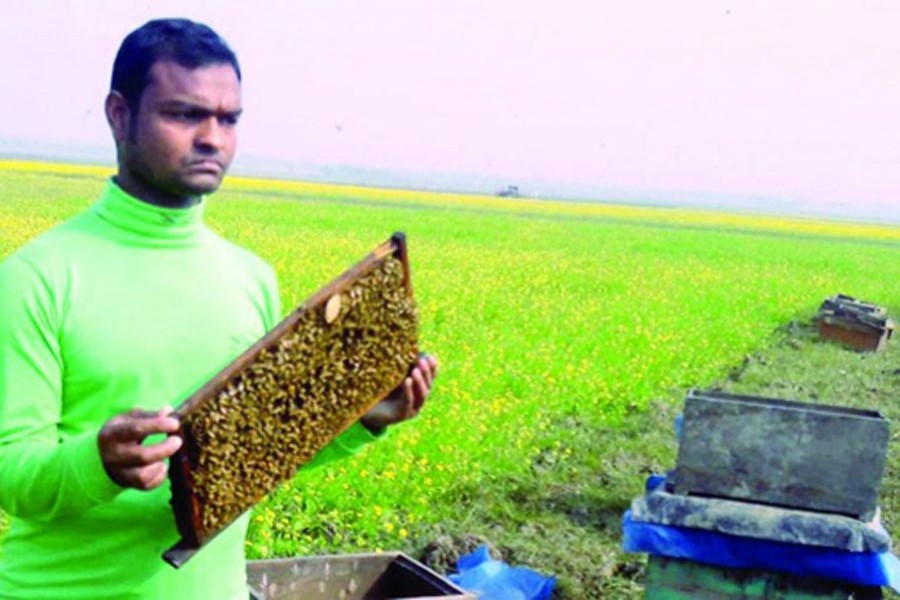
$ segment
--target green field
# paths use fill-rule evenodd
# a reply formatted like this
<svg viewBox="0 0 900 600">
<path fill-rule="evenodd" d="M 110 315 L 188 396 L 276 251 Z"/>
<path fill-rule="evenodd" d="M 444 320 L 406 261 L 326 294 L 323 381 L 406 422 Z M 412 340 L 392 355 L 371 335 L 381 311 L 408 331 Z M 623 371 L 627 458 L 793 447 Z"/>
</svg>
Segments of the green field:
<svg viewBox="0 0 900 600">
<path fill-rule="evenodd" d="M 249 248 L 274 265 L 281 281 L 283 306 L 290 309 L 398 229 L 408 234 L 414 287 L 421 314 L 421 346 L 441 359 L 441 376 L 424 414 L 354 459 L 318 472 L 304 473 L 256 508 L 246 549 L 251 557 L 400 548 L 418 556 L 426 544 L 444 535 L 456 540 L 464 533 L 494 541 L 506 530 L 539 542 L 546 532 L 528 529 L 525 494 L 537 477 L 552 476 L 557 483 L 592 476 L 592 470 L 620 457 L 600 436 L 634 427 L 632 417 L 643 414 L 660 399 L 676 397 L 690 387 L 721 379 L 748 354 L 772 343 L 775 329 L 792 320 L 809 318 L 823 298 L 841 291 L 886 305 L 895 315 L 900 309 L 900 228 L 859 226 L 695 212 L 589 206 L 528 200 L 511 201 L 336 187 L 327 191 L 243 180 L 213 196 L 206 209 L 207 224 L 226 237 Z M 0 168 L 0 257 L 7 255 L 35 235 L 88 206 L 103 188 L 103 175 L 90 170 L 13 167 Z M 648 470 L 663 468 L 660 450 L 647 447 L 648 459 L 614 463 L 637 492 Z M 579 499 L 559 498 L 567 510 L 607 502 L 601 480 Z M 526 563 L 541 551 L 539 543 L 521 545 L 511 558 Z M 615 569 L 612 555 L 591 557 L 600 576 Z M 614 503 L 599 517 L 589 510 L 585 518 L 614 519 L 625 507 Z M 572 553 L 589 553 L 581 538 L 571 538 Z M 567 582 L 571 597 L 578 597 L 578 584 Z"/>
</svg>

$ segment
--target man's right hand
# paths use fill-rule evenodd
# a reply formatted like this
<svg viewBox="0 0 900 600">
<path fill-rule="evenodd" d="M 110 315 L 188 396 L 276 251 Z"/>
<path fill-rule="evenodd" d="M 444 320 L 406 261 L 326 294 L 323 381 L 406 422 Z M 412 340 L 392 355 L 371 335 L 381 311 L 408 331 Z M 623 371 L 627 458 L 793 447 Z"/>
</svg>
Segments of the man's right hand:
<svg viewBox="0 0 900 600">
<path fill-rule="evenodd" d="M 151 490 L 162 484 L 167 477 L 167 466 L 163 461 L 175 453 L 182 446 L 182 438 L 173 435 L 179 428 L 178 420 L 168 415 L 173 411 L 170 407 L 154 412 L 135 409 L 111 418 L 101 429 L 98 438 L 101 457 L 106 471 L 110 478 L 119 485 L 144 490 Z M 141 444 L 147 436 L 161 433 L 170 435 L 164 440 L 156 444 L 145 446 Z"/>
</svg>

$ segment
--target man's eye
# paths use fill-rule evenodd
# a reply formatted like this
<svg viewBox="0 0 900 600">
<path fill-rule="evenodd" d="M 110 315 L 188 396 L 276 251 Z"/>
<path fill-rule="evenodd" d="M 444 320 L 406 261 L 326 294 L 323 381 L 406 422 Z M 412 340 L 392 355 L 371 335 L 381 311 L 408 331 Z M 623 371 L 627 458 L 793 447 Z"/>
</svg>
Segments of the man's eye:
<svg viewBox="0 0 900 600">
<path fill-rule="evenodd" d="M 198 122 L 204 118 L 203 114 L 192 111 L 173 111 L 167 114 L 172 119 L 176 121 L 189 123 Z"/>
<path fill-rule="evenodd" d="M 239 115 L 227 115 L 219 117 L 219 121 L 220 125 L 228 127 L 232 127 L 237 125 L 239 119 Z"/>
</svg>

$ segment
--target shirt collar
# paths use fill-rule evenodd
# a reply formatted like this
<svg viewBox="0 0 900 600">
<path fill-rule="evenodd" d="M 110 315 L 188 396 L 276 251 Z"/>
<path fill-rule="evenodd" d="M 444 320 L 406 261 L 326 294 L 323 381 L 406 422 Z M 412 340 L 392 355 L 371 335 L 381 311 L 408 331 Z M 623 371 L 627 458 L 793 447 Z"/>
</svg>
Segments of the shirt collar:
<svg viewBox="0 0 900 600">
<path fill-rule="evenodd" d="M 105 221 L 115 227 L 139 237 L 162 242 L 184 242 L 196 239 L 204 228 L 202 219 L 204 204 L 202 200 L 193 206 L 185 208 L 167 208 L 154 205 L 138 199 L 124 191 L 111 177 L 100 199 L 95 206 L 96 213 Z"/>
</svg>

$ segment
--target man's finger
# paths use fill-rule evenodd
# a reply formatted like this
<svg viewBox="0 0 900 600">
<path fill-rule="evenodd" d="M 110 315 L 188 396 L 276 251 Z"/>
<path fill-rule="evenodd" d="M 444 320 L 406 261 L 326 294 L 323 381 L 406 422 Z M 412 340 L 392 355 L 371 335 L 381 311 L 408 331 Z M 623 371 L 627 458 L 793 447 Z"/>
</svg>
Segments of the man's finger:
<svg viewBox="0 0 900 600">
<path fill-rule="evenodd" d="M 167 475 L 167 468 L 164 463 L 158 462 L 148 466 L 124 468 L 117 471 L 119 483 L 124 486 L 146 491 L 156 488 L 163 483 Z"/>
<path fill-rule="evenodd" d="M 156 444 L 145 446 L 139 446 L 139 456 L 143 464 L 147 465 L 161 461 L 172 456 L 182 445 L 182 438 L 178 436 L 169 436 L 164 440 Z"/>
<path fill-rule="evenodd" d="M 414 400 L 414 383 L 412 378 L 413 377 L 409 376 L 404 379 L 402 387 L 403 387 L 403 399 L 406 404 L 411 404 Z"/>
<path fill-rule="evenodd" d="M 427 355 L 427 359 L 431 369 L 432 382 L 437 376 L 439 363 L 436 357 L 432 355 Z"/>
<path fill-rule="evenodd" d="M 168 469 L 165 463 L 160 462 L 146 468 L 145 475 L 141 482 L 145 484 L 144 490 L 151 490 L 161 485 L 167 477 L 168 473 Z"/>
<path fill-rule="evenodd" d="M 110 421 L 106 428 L 106 435 L 113 440 L 124 441 L 135 441 L 139 442 L 149 435 L 159 433 L 174 433 L 179 429 L 180 425 L 177 419 L 152 412 L 152 416 L 128 417 L 117 417 Z"/>
<path fill-rule="evenodd" d="M 162 411 L 152 411 L 136 408 L 134 408 L 123 415 L 137 419 L 151 418 L 159 415 Z"/>
<path fill-rule="evenodd" d="M 170 436 L 163 441 L 153 445 L 143 446 L 137 443 L 117 443 L 109 446 L 106 463 L 116 468 L 133 468 L 146 466 L 163 460 L 173 455 L 182 446 L 182 439 L 178 436 Z"/>
<path fill-rule="evenodd" d="M 419 360 L 418 365 L 419 370 L 422 374 L 425 381 L 430 390 L 432 383 L 432 376 L 429 361 L 424 357 Z"/>
<path fill-rule="evenodd" d="M 429 388 L 427 386 L 423 375 L 419 369 L 414 369 L 412 376 L 415 394 L 414 396 L 413 410 L 416 414 L 424 403 L 427 396 Z"/>
</svg>

